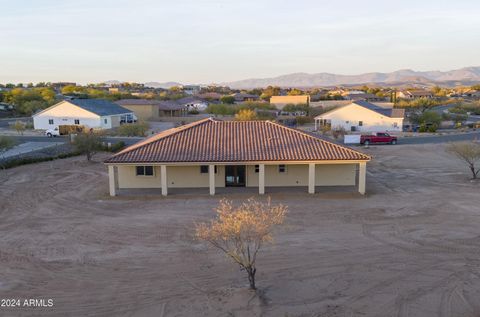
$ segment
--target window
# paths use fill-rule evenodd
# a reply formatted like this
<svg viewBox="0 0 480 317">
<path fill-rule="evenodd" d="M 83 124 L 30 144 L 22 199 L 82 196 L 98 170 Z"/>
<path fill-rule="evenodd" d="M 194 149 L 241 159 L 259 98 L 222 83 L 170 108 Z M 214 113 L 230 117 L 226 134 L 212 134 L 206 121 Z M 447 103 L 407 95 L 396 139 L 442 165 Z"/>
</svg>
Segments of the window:
<svg viewBox="0 0 480 317">
<path fill-rule="evenodd" d="M 153 166 L 136 166 L 136 175 L 139 176 L 153 176 L 153 170 L 154 172 Z"/>
<path fill-rule="evenodd" d="M 50 119 L 48 120 L 50 125 L 53 125 L 54 124 L 54 120 L 52 119 Z"/>
<path fill-rule="evenodd" d="M 79 123 L 80 125 L 80 120 L 79 119 L 75 119 L 74 122 L 74 124 L 78 125 Z"/>
<path fill-rule="evenodd" d="M 255 165 L 255 173 L 259 173 L 259 165 Z"/>
<path fill-rule="evenodd" d="M 345 121 L 346 124 L 349 124 L 349 121 Z"/>
<path fill-rule="evenodd" d="M 207 165 L 201 165 L 200 168 L 200 173 L 205 174 L 205 173 L 209 173 L 209 166 Z M 214 166 L 214 173 L 217 173 L 217 166 Z"/>
<path fill-rule="evenodd" d="M 359 125 L 358 123 L 359 126 L 363 126 L 363 121 L 359 121 Z"/>
<path fill-rule="evenodd" d="M 393 125 L 393 127 L 397 128 L 398 127 L 398 123 L 396 122 L 394 122 Z"/>
<path fill-rule="evenodd" d="M 108 123 L 108 119 L 105 118 L 104 120 L 104 124 L 107 124 Z"/>
<path fill-rule="evenodd" d="M 279 173 L 285 173 L 287 169 L 286 170 L 286 165 L 279 165 L 278 168 Z"/>
</svg>

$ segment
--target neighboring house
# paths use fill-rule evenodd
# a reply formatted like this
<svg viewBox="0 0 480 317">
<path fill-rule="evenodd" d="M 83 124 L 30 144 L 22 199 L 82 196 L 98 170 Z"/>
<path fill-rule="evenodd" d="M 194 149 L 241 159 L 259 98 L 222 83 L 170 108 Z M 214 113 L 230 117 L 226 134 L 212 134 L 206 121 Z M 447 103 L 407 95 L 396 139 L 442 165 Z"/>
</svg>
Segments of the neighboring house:
<svg viewBox="0 0 480 317">
<path fill-rule="evenodd" d="M 259 100 L 259 96 L 251 94 L 243 93 L 236 93 L 231 95 L 235 99 L 235 103 L 252 102 L 257 101 Z"/>
<path fill-rule="evenodd" d="M 198 85 L 183 85 L 182 88 L 185 93 L 191 95 L 195 95 L 199 93 L 201 89 L 202 88 Z"/>
<path fill-rule="evenodd" d="M 167 100 L 165 101 L 159 101 L 158 104 L 158 116 L 161 117 L 179 117 L 184 116 L 188 114 L 188 108 L 184 105 L 180 104 L 176 101 L 171 100 Z"/>
<path fill-rule="evenodd" d="M 205 110 L 208 106 L 208 102 L 204 101 L 199 98 L 189 96 L 174 101 L 178 104 L 187 108 L 187 111 L 196 110 L 201 111 Z"/>
<path fill-rule="evenodd" d="M 480 98 L 480 91 L 476 90 L 469 90 L 465 92 L 461 95 L 463 96 L 473 98 Z"/>
<path fill-rule="evenodd" d="M 270 99 L 270 104 L 274 105 L 279 109 L 283 108 L 285 105 L 290 104 L 309 104 L 310 102 L 310 96 L 308 95 L 299 95 L 297 96 L 272 96 Z"/>
<path fill-rule="evenodd" d="M 116 101 L 116 103 L 134 112 L 137 117 L 142 120 L 153 120 L 157 119 L 161 117 L 170 116 L 182 116 L 186 115 L 187 111 L 187 107 L 178 103 L 174 101 L 165 101 L 145 99 L 123 99 Z"/>
<path fill-rule="evenodd" d="M 358 101 L 356 100 L 374 101 L 372 102 L 378 101 L 382 101 L 385 99 L 370 93 L 366 93 L 363 91 L 348 91 L 344 93 L 343 92 L 342 96 L 345 100 Z"/>
<path fill-rule="evenodd" d="M 433 93 L 429 91 L 425 90 L 406 90 L 404 91 L 398 91 L 396 97 L 398 98 L 405 99 L 409 99 L 428 98 L 433 98 Z"/>
<path fill-rule="evenodd" d="M 223 96 L 224 95 L 214 92 L 207 92 L 205 93 L 196 95 L 196 97 L 201 98 L 199 99 L 210 101 L 214 101 L 218 102 Z"/>
<path fill-rule="evenodd" d="M 140 189 L 152 188 L 161 189 L 162 195 L 166 195 L 171 189 L 186 188 L 208 188 L 210 194 L 214 195 L 217 188 L 234 187 L 251 187 L 258 188 L 259 194 L 264 194 L 267 187 L 306 187 L 309 193 L 314 193 L 317 186 L 358 186 L 358 192 L 365 194 L 366 163 L 371 160 L 368 155 L 298 130 L 289 128 L 270 121 L 220 121 L 210 117 L 190 124 L 164 131 L 129 147 L 114 155 L 105 161 L 109 172 L 110 195 L 115 196 L 119 189 Z"/>
<path fill-rule="evenodd" d="M 120 126 L 124 122 L 133 122 L 135 119 L 133 112 L 110 101 L 98 99 L 74 99 L 62 101 L 33 115 L 34 129 L 53 129 L 57 128 L 61 125 L 75 125 L 84 126 L 88 128 L 93 128 L 108 129 Z"/>
<path fill-rule="evenodd" d="M 355 102 L 339 107 L 315 117 L 315 129 L 317 130 L 326 127 L 334 130 L 343 129 L 347 131 L 373 132 L 386 131 L 402 131 L 404 115 L 404 109 L 383 108 L 365 101 L 355 101 Z"/>
</svg>

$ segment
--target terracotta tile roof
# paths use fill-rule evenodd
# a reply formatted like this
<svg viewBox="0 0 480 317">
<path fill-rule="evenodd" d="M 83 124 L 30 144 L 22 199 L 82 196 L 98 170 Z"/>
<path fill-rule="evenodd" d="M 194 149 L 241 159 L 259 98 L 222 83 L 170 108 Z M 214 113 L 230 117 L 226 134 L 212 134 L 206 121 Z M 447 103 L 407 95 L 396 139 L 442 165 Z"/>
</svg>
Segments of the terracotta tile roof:
<svg viewBox="0 0 480 317">
<path fill-rule="evenodd" d="M 209 118 L 162 132 L 127 148 L 107 159 L 104 163 L 160 163 L 189 162 L 226 162 L 289 161 L 354 160 L 370 161 L 369 156 L 344 146 L 339 145 L 295 129 L 290 128 L 268 121 L 222 121 Z"/>
</svg>

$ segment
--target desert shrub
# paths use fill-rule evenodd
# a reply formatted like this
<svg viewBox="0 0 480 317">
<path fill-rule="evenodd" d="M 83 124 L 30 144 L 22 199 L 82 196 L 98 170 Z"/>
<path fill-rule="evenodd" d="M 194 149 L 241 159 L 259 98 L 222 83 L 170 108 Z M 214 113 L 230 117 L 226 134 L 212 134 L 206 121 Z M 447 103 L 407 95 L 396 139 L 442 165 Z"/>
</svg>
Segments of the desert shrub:
<svg viewBox="0 0 480 317">
<path fill-rule="evenodd" d="M 253 110 L 245 109 L 241 109 L 235 116 L 235 120 L 240 121 L 249 121 L 258 119 L 257 116 L 256 112 Z"/>
<path fill-rule="evenodd" d="M 310 117 L 306 116 L 298 116 L 297 118 L 296 116 L 296 121 L 297 125 L 305 125 L 305 124 L 314 122 L 314 119 Z"/>
<path fill-rule="evenodd" d="M 122 124 L 117 130 L 118 134 L 122 136 L 139 136 L 143 137 L 146 133 L 149 128 L 149 127 L 148 123 L 144 122 L 138 122 L 136 123 L 130 123 Z"/>
</svg>

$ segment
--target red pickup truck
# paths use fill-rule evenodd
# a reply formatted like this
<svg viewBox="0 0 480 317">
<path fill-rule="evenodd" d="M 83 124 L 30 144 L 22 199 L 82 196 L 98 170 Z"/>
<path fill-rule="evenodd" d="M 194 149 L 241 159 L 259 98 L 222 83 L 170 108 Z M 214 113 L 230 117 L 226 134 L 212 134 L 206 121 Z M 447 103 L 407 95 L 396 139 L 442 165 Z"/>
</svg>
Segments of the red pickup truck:
<svg viewBox="0 0 480 317">
<path fill-rule="evenodd" d="M 361 135 L 360 142 L 360 144 L 364 145 L 375 144 L 383 143 L 384 144 L 397 144 L 397 137 L 391 136 L 387 133 L 384 133 L 379 132 L 369 135 Z"/>
</svg>

